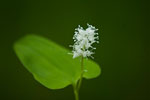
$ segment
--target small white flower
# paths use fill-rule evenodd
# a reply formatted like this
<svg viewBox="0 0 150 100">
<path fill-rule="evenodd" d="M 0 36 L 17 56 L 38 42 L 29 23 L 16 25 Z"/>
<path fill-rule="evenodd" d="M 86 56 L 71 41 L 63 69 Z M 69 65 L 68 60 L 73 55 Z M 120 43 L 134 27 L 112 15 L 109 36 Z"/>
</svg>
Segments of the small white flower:
<svg viewBox="0 0 150 100">
<path fill-rule="evenodd" d="M 95 53 L 91 51 L 94 49 L 97 49 L 92 46 L 92 44 L 96 42 L 98 43 L 98 38 L 99 40 L 98 33 L 95 32 L 99 29 L 96 29 L 94 26 L 87 24 L 88 27 L 85 31 L 79 24 L 78 28 L 75 29 L 75 33 L 73 37 L 74 41 L 75 42 L 73 46 L 70 47 L 73 47 L 73 52 L 72 50 L 73 54 L 73 58 L 80 57 L 78 56 L 88 57 L 92 57 L 91 55 Z"/>
</svg>

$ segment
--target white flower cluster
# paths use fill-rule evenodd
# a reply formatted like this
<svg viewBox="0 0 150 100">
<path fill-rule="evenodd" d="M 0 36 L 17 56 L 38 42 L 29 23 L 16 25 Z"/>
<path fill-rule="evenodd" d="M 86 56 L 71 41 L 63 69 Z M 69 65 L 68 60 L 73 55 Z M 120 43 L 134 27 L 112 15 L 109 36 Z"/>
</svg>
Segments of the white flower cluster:
<svg viewBox="0 0 150 100">
<path fill-rule="evenodd" d="M 96 42 L 98 43 L 98 38 L 99 40 L 98 33 L 95 32 L 99 29 L 96 29 L 94 26 L 87 24 L 88 27 L 85 31 L 79 24 L 78 28 L 75 29 L 75 33 L 73 37 L 75 43 L 74 44 L 72 47 L 73 47 L 73 52 L 72 50 L 73 54 L 73 58 L 80 57 L 78 56 L 88 57 L 92 57 L 91 55 L 95 53 L 91 51 L 94 49 L 97 49 L 93 47 L 92 44 Z"/>
</svg>

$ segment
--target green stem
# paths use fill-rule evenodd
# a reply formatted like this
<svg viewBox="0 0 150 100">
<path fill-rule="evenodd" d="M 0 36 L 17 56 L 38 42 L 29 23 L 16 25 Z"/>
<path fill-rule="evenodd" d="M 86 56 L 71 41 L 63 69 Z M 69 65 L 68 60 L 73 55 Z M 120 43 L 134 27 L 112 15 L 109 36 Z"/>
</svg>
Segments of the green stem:
<svg viewBox="0 0 150 100">
<path fill-rule="evenodd" d="M 83 59 L 83 55 L 81 58 L 81 74 L 80 79 L 78 85 L 77 89 L 78 87 L 78 91 L 79 91 L 82 83 L 82 80 L 84 72 Z"/>
<path fill-rule="evenodd" d="M 81 58 L 81 72 L 80 79 L 73 85 L 74 89 L 75 100 L 79 100 L 79 92 L 82 82 L 82 80 L 84 72 L 83 59 L 83 55 Z"/>
<path fill-rule="evenodd" d="M 75 88 L 74 92 L 75 96 L 75 100 L 79 100 L 79 95 L 77 90 Z"/>
</svg>

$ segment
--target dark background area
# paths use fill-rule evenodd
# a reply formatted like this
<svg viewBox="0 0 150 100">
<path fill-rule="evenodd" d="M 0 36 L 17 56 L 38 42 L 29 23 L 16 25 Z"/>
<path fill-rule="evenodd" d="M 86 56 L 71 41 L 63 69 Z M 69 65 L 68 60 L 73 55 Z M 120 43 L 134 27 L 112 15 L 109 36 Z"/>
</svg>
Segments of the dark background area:
<svg viewBox="0 0 150 100">
<path fill-rule="evenodd" d="M 148 60 L 149 44 L 150 46 L 149 37 L 149 21 L 148 23 L 149 15 L 149 2 L 145 0 L 57 0 L 53 1 L 49 0 L 48 1 L 44 0 L 2 0 L 0 3 L 0 100 L 74 100 L 74 96 L 72 91 L 72 87 L 70 86 L 64 89 L 58 90 L 50 90 L 43 86 L 39 83 L 33 79 L 32 75 L 25 69 L 18 59 L 14 52 L 12 48 L 14 42 L 21 37 L 27 34 L 34 33 L 48 38 L 54 41 L 59 44 L 69 48 L 68 44 L 69 45 L 74 43 L 72 39 L 74 33 L 74 29 L 79 25 L 86 27 L 87 23 L 91 24 L 95 26 L 99 29 L 100 43 L 97 47 L 96 54 L 94 55 L 95 59 L 94 60 L 101 66 L 102 70 L 101 76 L 95 79 L 89 80 L 84 80 L 81 90 L 80 95 L 81 100 L 150 100 L 150 79 L 150 74 L 148 69 L 150 60 Z"/>
</svg>

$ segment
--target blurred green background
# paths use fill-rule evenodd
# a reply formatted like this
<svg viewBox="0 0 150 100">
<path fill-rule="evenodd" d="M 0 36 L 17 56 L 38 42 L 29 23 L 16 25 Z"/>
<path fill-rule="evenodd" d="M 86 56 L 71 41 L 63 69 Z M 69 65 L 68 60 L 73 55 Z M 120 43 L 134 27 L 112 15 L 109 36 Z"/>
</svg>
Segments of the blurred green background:
<svg viewBox="0 0 150 100">
<path fill-rule="evenodd" d="M 81 100 L 150 100 L 150 91 L 150 86 L 148 66 L 148 54 L 149 42 L 148 33 L 147 29 L 149 28 L 148 17 L 149 14 L 148 9 L 149 4 L 148 0 L 54 0 L 56 1 L 48 0 L 2 0 L 0 3 L 0 60 L 0 100 L 74 100 L 74 96 L 72 91 L 72 87 L 70 86 L 64 89 L 58 90 L 50 90 L 43 86 L 33 79 L 32 75 L 25 69 L 18 59 L 14 52 L 12 48 L 14 42 L 21 37 L 27 34 L 34 33 L 46 37 L 67 48 L 69 48 L 68 44 L 69 45 L 74 43 L 72 39 L 74 33 L 74 29 L 79 25 L 86 27 L 87 23 L 91 24 L 95 26 L 99 29 L 100 43 L 97 47 L 96 53 L 94 56 L 97 63 L 101 65 L 102 71 L 101 76 L 95 79 L 89 80 L 84 80 L 81 90 L 80 95 Z"/>
</svg>

